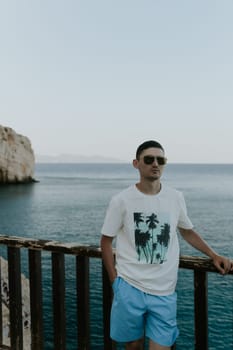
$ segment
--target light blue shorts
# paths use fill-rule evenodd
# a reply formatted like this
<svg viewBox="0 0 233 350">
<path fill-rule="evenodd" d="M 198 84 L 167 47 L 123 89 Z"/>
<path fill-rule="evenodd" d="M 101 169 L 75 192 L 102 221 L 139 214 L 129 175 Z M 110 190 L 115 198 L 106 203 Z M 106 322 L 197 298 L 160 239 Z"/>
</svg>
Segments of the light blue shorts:
<svg viewBox="0 0 233 350">
<path fill-rule="evenodd" d="M 118 276 L 113 283 L 114 298 L 113 299 L 111 314 L 111 329 L 110 334 L 112 339 L 118 342 L 128 342 L 140 339 L 145 335 L 154 342 L 162 346 L 171 346 L 174 344 L 179 333 L 176 320 L 177 298 L 176 293 L 166 296 L 157 296 L 145 293 L 132 286 Z"/>
</svg>

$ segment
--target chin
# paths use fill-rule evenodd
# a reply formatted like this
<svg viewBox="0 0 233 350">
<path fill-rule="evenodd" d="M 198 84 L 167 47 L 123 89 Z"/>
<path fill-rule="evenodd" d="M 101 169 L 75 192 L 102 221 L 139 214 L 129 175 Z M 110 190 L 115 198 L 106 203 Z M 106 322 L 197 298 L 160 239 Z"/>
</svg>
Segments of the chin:
<svg viewBox="0 0 233 350">
<path fill-rule="evenodd" d="M 153 181 L 159 180 L 160 179 L 160 175 L 154 175 L 156 176 L 152 176 L 148 177 L 148 180 Z"/>
</svg>

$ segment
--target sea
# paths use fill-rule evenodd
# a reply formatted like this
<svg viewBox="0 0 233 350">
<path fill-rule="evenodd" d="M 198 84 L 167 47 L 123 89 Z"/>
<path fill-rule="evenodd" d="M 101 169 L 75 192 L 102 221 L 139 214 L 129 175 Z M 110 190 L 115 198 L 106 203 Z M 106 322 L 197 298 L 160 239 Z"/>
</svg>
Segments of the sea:
<svg viewBox="0 0 233 350">
<path fill-rule="evenodd" d="M 6 235 L 59 241 L 90 245 L 99 245 L 101 228 L 110 198 L 115 194 L 138 181 L 138 174 L 131 164 L 86 164 L 36 164 L 35 171 L 35 177 L 38 182 L 26 185 L 12 185 L 0 187 L 0 234 Z M 233 258 L 233 164 L 167 164 L 163 175 L 162 182 L 183 192 L 185 198 L 189 216 L 195 228 L 202 236 L 218 253 Z M 208 273 L 209 319 L 209 350 L 233 350 L 233 275 L 223 276 L 219 274 Z M 188 270 L 180 269 L 177 287 L 178 303 L 178 324 L 180 333 L 177 343 L 177 350 L 194 350 L 194 333 L 193 272 Z M 102 332 L 103 328 L 101 297 L 101 264 L 100 259 L 91 259 L 90 288 L 91 309 L 90 313 L 91 327 L 91 350 L 103 350 Z M 66 256 L 66 301 L 67 335 L 67 350 L 77 350 L 76 336 L 77 330 L 75 303 L 75 259 L 71 256 Z M 43 289 L 45 336 L 45 350 L 53 349 L 53 340 L 51 298 L 52 285 L 51 278 L 51 263 L 49 254 L 44 252 L 42 269 L 43 277 Z M 202 255 L 180 238 L 181 255 Z M 26 252 L 22 256 L 22 270 L 26 277 L 28 273 Z M 117 349 L 123 349 L 123 345 L 119 344 Z"/>
</svg>

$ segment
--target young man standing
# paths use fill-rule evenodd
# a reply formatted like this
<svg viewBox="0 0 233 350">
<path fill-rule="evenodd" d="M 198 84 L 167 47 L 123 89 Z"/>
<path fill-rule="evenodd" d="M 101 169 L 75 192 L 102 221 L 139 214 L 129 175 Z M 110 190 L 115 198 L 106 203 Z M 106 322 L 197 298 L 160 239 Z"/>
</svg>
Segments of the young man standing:
<svg viewBox="0 0 233 350">
<path fill-rule="evenodd" d="M 192 224 L 187 214 L 185 202 L 182 193 L 169 187 L 162 185 L 161 178 L 166 162 L 164 150 L 160 143 L 152 140 L 145 142 L 138 147 L 133 165 L 139 172 L 140 178 L 139 182 L 114 196 L 110 202 L 102 229 L 101 245 L 103 260 L 113 287 L 114 295 L 111 314 L 111 338 L 117 342 L 126 342 L 126 350 L 142 350 L 144 334 L 150 339 L 149 344 L 149 350 L 170 350 L 178 335 L 176 320 L 176 294 L 175 289 L 176 285 L 179 260 L 179 246 L 177 234 L 177 227 L 185 240 L 194 247 L 212 259 L 214 264 L 221 273 L 225 274 L 233 269 L 233 265 L 230 260 L 217 254 L 208 245 L 193 228 Z M 116 236 L 116 265 L 113 258 L 112 242 Z"/>
</svg>

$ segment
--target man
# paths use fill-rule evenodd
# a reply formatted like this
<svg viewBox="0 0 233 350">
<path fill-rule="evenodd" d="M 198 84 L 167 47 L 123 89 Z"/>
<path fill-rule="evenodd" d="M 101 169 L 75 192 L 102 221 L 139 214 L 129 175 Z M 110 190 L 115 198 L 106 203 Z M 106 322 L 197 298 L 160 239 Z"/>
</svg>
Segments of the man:
<svg viewBox="0 0 233 350">
<path fill-rule="evenodd" d="M 136 157 L 133 161 L 133 166 L 139 171 L 140 180 L 137 184 L 126 189 L 113 197 L 108 208 L 102 230 L 101 244 L 103 260 L 113 287 L 114 295 L 111 314 L 111 338 L 119 342 L 126 342 L 126 350 L 142 350 L 144 334 L 149 338 L 149 350 L 170 350 L 178 335 L 176 320 L 176 295 L 175 291 L 179 259 L 179 247 L 177 235 L 177 227 L 185 240 L 194 247 L 212 259 L 214 264 L 221 274 L 225 274 L 233 269 L 233 265 L 230 260 L 219 255 L 208 246 L 198 233 L 193 230 L 193 226 L 187 214 L 185 202 L 182 193 L 161 183 L 161 178 L 166 162 L 164 150 L 160 143 L 152 140 L 141 143 L 136 152 Z M 115 265 L 112 248 L 112 242 L 116 236 L 116 265 Z"/>
</svg>

